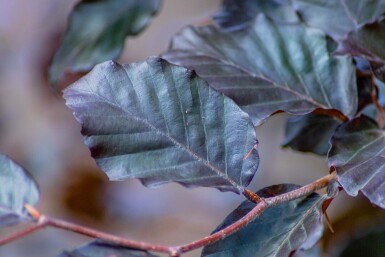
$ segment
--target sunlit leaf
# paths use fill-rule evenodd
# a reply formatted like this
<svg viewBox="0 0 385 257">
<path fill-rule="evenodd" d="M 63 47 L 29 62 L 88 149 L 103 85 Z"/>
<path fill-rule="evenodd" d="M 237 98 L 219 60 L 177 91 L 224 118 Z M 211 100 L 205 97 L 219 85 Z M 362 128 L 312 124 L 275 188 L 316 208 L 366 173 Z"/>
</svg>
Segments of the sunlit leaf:
<svg viewBox="0 0 385 257">
<path fill-rule="evenodd" d="M 208 256 L 213 257 L 219 256 L 224 257 L 253 256 L 257 257 L 261 256 L 266 257 L 286 256 L 295 251 L 301 249 L 309 249 L 321 238 L 323 231 L 322 214 L 321 207 L 327 197 L 313 193 L 311 195 L 277 205 L 268 209 L 260 216 L 244 228 L 237 232 L 214 244 L 207 246 L 203 249 L 202 256 Z M 218 231 L 240 219 L 256 205 L 249 201 L 245 201 L 236 209 L 230 214 L 226 218 L 223 222 L 214 232 Z M 257 192 L 258 195 L 264 197 L 271 197 L 291 191 L 299 187 L 295 185 L 284 184 L 267 187 Z"/>
<path fill-rule="evenodd" d="M 99 241 L 95 241 L 79 248 L 71 251 L 65 251 L 61 254 L 56 257 L 158 257 L 152 254 L 151 254 L 146 251 L 123 247 L 107 243 Z"/>
<path fill-rule="evenodd" d="M 236 30 L 246 28 L 252 25 L 254 20 L 258 14 L 262 13 L 277 21 L 281 22 L 285 22 L 294 23 L 299 22 L 299 18 L 291 6 L 287 4 L 280 4 L 276 2 L 272 1 L 260 0 L 224 0 L 222 5 L 222 9 L 213 15 L 214 20 L 221 28 L 229 30 Z"/>
<path fill-rule="evenodd" d="M 195 72 L 170 64 L 164 60 L 153 57 L 142 63 L 136 63 L 122 66 L 113 62 L 107 62 L 96 66 L 93 71 L 63 92 L 68 106 L 73 110 L 77 119 L 82 125 L 82 132 L 85 137 L 85 141 L 100 168 L 105 171 L 111 180 L 121 180 L 131 178 L 139 178 L 146 186 L 155 186 L 169 182 L 177 182 L 185 186 L 198 186 L 215 187 L 221 190 L 238 192 L 248 185 L 256 171 L 259 159 L 256 147 L 257 141 L 254 128 L 248 115 L 244 112 L 230 99 L 209 87 L 205 81 L 197 76 Z"/>
<path fill-rule="evenodd" d="M 0 155 L 0 227 L 14 225 L 24 220 L 31 220 L 31 218 L 24 207 L 25 204 L 34 205 L 39 201 L 39 193 L 37 185 L 30 175 L 20 166 L 8 157 L 4 155 Z"/>
<path fill-rule="evenodd" d="M 76 5 L 69 18 L 68 27 L 61 45 L 56 53 L 49 71 L 49 75 L 51 83 L 56 83 L 64 73 L 68 70 L 75 72 L 86 71 L 90 70 L 94 65 L 111 59 L 115 59 L 119 56 L 123 49 L 126 36 L 138 34 L 147 26 L 152 17 L 160 9 L 161 0 L 102 0 L 96 1 L 84 0 Z"/>
<path fill-rule="evenodd" d="M 295 150 L 306 152 L 310 152 L 315 153 L 321 155 L 326 155 L 330 147 L 329 141 L 334 132 L 337 127 L 341 122 L 331 117 L 323 115 L 308 114 L 304 116 L 289 118 L 286 125 L 285 135 L 285 139 L 283 143 L 283 146 L 289 147 Z"/>
<path fill-rule="evenodd" d="M 360 191 L 373 203 L 385 209 L 385 184 L 383 183 L 385 178 L 385 131 L 379 128 L 375 122 L 366 116 L 361 116 L 341 125 L 336 131 L 331 140 L 332 146 L 328 158 L 329 166 L 335 168 L 337 172 L 339 182 L 348 194 L 355 197 Z"/>
<path fill-rule="evenodd" d="M 370 1 L 354 0 L 293 0 L 294 7 L 298 12 L 304 22 L 313 27 L 319 28 L 332 37 L 337 40 L 341 40 L 351 31 L 364 25 L 364 24 L 373 22 L 385 13 L 385 0 L 370 0 Z"/>
<path fill-rule="evenodd" d="M 279 111 L 284 111 L 294 114 L 306 114 L 318 108 L 337 110 L 350 117 L 356 112 L 357 98 L 355 74 L 355 68 L 350 57 L 332 57 L 328 51 L 327 42 L 324 36 L 319 30 L 308 28 L 300 24 L 294 25 L 280 25 L 273 22 L 263 16 L 259 16 L 250 30 L 227 33 L 220 30 L 213 26 L 201 27 L 187 27 L 173 39 L 171 49 L 164 54 L 165 58 L 174 63 L 194 69 L 215 88 L 231 98 L 251 116 L 255 125 L 262 123 L 269 116 Z"/>
</svg>

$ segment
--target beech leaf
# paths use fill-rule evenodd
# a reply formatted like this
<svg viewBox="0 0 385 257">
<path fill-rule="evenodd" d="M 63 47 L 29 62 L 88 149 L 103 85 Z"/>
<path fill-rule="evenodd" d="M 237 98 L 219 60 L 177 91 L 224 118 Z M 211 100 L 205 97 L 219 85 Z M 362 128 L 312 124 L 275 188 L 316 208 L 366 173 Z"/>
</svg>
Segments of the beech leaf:
<svg viewBox="0 0 385 257">
<path fill-rule="evenodd" d="M 82 72 L 90 70 L 96 64 L 112 59 L 116 59 L 122 51 L 124 46 L 126 36 L 138 34 L 147 26 L 152 17 L 160 9 L 161 0 L 103 0 L 95 1 L 83 0 L 74 8 L 69 17 L 68 27 L 61 45 L 55 55 L 49 71 L 50 82 L 55 84 L 68 69 L 74 72 Z"/>
<path fill-rule="evenodd" d="M 146 251 L 130 248 L 115 245 L 99 241 L 95 241 L 85 245 L 81 247 L 71 251 L 65 251 L 61 254 L 56 257 L 158 257 L 151 254 Z"/>
<path fill-rule="evenodd" d="M 337 127 L 341 122 L 332 117 L 323 115 L 309 114 L 308 115 L 290 118 L 288 120 L 286 126 L 285 134 L 285 138 L 283 146 L 292 148 L 294 150 L 305 152 L 311 152 L 320 155 L 326 155 L 330 147 L 329 141 L 334 132 Z"/>
<path fill-rule="evenodd" d="M 15 225 L 24 220 L 32 220 L 28 213 L 24 207 L 25 204 L 34 205 L 39 201 L 39 190 L 33 178 L 21 167 L 7 156 L 3 155 L 0 155 L 0 227 L 5 226 L 10 226 Z"/>
<path fill-rule="evenodd" d="M 187 187 L 196 186 L 214 187 L 226 191 L 242 192 L 244 186 L 248 185 L 256 171 L 259 161 L 255 130 L 249 116 L 244 112 L 229 98 L 209 87 L 205 81 L 197 76 L 194 71 L 173 65 L 162 59 L 154 57 L 142 63 L 135 63 L 123 66 L 111 61 L 98 65 L 86 76 L 64 91 L 64 97 L 77 119 L 82 125 L 82 131 L 87 145 L 100 168 L 113 180 L 122 180 L 130 178 L 138 178 L 147 186 L 155 186 L 169 182 L 177 182 Z"/>
<path fill-rule="evenodd" d="M 252 26 L 254 20 L 258 14 L 262 13 L 274 20 L 281 22 L 296 23 L 300 21 L 292 6 L 285 4 L 281 4 L 273 1 L 259 0 L 224 0 L 222 5 L 222 9 L 214 14 L 213 17 L 214 21 L 222 28 L 228 30 L 235 30 L 247 28 Z"/>
<path fill-rule="evenodd" d="M 303 21 L 310 26 L 321 29 L 336 40 L 342 40 L 350 32 L 368 23 L 372 23 L 385 13 L 385 0 L 373 0 L 369 1 L 355 0 L 293 0 L 293 4 Z"/>
<path fill-rule="evenodd" d="M 383 183 L 385 178 L 385 131 L 379 128 L 377 124 L 371 119 L 365 116 L 361 116 L 339 126 L 331 139 L 332 147 L 328 155 L 328 162 L 330 167 L 334 167 L 337 172 L 338 180 L 348 195 L 356 196 L 360 190 L 372 203 L 385 209 L 385 184 Z"/>
<path fill-rule="evenodd" d="M 373 71 L 376 76 L 383 81 L 385 81 L 385 51 L 384 47 L 385 41 L 385 18 L 375 22 L 356 29 L 350 33 L 348 35 L 340 44 L 336 52 L 338 54 L 348 54 L 360 57 L 367 59 L 370 63 Z"/>
<path fill-rule="evenodd" d="M 277 205 L 268 209 L 244 228 L 220 241 L 211 245 L 207 246 L 203 249 L 202 256 L 207 256 L 214 257 L 219 256 L 223 257 L 250 256 L 262 256 L 266 257 L 287 256 L 299 249 L 310 249 L 321 237 L 323 232 L 322 213 L 321 207 L 327 196 L 321 196 L 313 192 L 311 195 Z M 241 218 L 256 205 L 246 199 L 240 206 L 227 216 L 221 225 L 213 231 L 213 233 L 233 223 Z M 256 192 L 260 197 L 270 197 L 285 193 L 299 188 L 299 186 L 288 184 L 281 184 L 268 187 Z"/>
<path fill-rule="evenodd" d="M 162 56 L 171 62 L 196 70 L 198 74 L 208 81 L 210 85 L 231 98 L 251 116 L 255 125 L 259 125 L 271 115 L 279 111 L 284 111 L 294 114 L 307 114 L 318 108 L 326 110 L 336 110 L 350 117 L 354 115 L 357 105 L 357 96 L 355 74 L 355 68 L 350 57 L 343 56 L 335 57 L 329 54 L 325 37 L 319 30 L 308 28 L 300 24 L 292 25 L 275 23 L 264 16 L 260 14 L 251 29 L 228 33 L 224 32 L 213 26 L 199 27 L 187 27 L 173 39 L 171 49 Z"/>
</svg>

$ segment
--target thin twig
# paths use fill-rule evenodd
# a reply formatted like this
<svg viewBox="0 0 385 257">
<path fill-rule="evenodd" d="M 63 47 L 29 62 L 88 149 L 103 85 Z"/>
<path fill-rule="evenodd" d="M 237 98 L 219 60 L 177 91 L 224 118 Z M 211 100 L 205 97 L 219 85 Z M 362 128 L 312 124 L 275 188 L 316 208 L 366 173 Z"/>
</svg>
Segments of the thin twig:
<svg viewBox="0 0 385 257">
<path fill-rule="evenodd" d="M 30 226 L 24 229 L 13 234 L 2 239 L 0 239 L 0 246 L 4 245 L 11 242 L 26 236 L 30 234 L 47 226 L 47 223 L 45 222 L 37 222 L 39 223 Z"/>
<path fill-rule="evenodd" d="M 225 228 L 211 235 L 195 241 L 179 246 L 169 246 L 153 244 L 139 241 L 131 240 L 110 234 L 69 222 L 42 215 L 31 206 L 28 207 L 28 211 L 38 215 L 34 216 L 39 217 L 38 224 L 37 224 L 7 238 L 0 240 L 0 245 L 22 237 L 35 231 L 43 227 L 48 226 L 59 228 L 94 238 L 99 239 L 122 246 L 151 251 L 156 252 L 168 253 L 170 256 L 175 257 L 180 256 L 182 253 L 191 251 L 214 243 L 221 240 L 243 228 L 260 215 L 267 209 L 273 206 L 305 196 L 327 186 L 331 180 L 338 180 L 335 172 L 332 173 L 312 183 L 287 193 L 269 198 L 259 198 L 254 208 L 243 217 Z"/>
</svg>

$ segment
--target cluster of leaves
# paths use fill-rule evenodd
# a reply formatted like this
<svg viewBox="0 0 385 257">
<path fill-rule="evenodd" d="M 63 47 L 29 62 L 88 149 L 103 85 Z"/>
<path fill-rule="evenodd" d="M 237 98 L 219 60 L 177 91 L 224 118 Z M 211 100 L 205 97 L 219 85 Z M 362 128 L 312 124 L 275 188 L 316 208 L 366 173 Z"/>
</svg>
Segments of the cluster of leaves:
<svg viewBox="0 0 385 257">
<path fill-rule="evenodd" d="M 374 205 L 385 208 L 385 166 L 384 95 L 381 89 L 385 76 L 384 23 L 385 1 L 301 0 L 224 0 L 222 9 L 213 15 L 215 25 L 186 27 L 173 38 L 170 48 L 159 57 L 151 57 L 143 62 L 124 65 L 109 61 L 96 65 L 92 71 L 64 91 L 64 98 L 82 127 L 84 139 L 99 167 L 111 180 L 138 179 L 145 185 L 151 187 L 170 182 L 176 182 L 187 187 L 203 186 L 244 194 L 257 170 L 259 161 L 255 128 L 275 113 L 284 112 L 297 116 L 288 120 L 284 145 L 296 150 L 326 155 L 330 170 L 337 171 L 339 185 L 350 195 L 355 196 L 361 191 Z M 133 1 L 102 0 L 98 1 L 84 1 L 77 5 L 70 17 L 69 28 L 51 66 L 50 77 L 54 84 L 67 70 L 84 71 L 105 60 L 117 58 L 122 49 L 125 37 L 140 32 L 160 7 L 160 0 Z M 241 230 L 216 243 L 204 247 L 202 256 L 291 256 L 313 247 L 323 234 L 322 216 L 325 203 L 331 196 L 313 193 L 295 200 L 272 207 Z M 10 225 L 29 218 L 22 204 L 35 204 L 38 197 L 36 185 L 27 173 L 4 155 L 0 161 L 2 186 L 0 190 L 0 225 Z M 146 252 L 98 242 L 94 242 L 86 246 L 59 256 L 154 256 Z M 228 226 L 243 217 L 256 205 L 247 199 L 222 222 L 214 232 Z M 300 187 L 296 185 L 281 184 L 267 187 L 257 192 L 258 196 L 267 198 L 289 192 Z M 312 255 L 319 256 L 317 250 L 312 249 Z"/>
</svg>

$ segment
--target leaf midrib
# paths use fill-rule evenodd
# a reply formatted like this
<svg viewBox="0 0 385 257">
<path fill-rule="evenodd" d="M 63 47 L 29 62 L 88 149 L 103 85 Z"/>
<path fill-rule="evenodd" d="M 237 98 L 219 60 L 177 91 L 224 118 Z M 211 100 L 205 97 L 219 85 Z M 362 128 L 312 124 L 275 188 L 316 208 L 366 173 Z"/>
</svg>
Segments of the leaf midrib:
<svg viewBox="0 0 385 257">
<path fill-rule="evenodd" d="M 232 185 L 236 189 L 241 193 L 243 191 L 244 187 L 238 184 L 233 180 L 214 166 L 212 165 L 205 159 L 194 152 L 182 143 L 177 140 L 168 134 L 163 132 L 147 121 L 147 120 L 132 114 L 132 113 L 113 102 L 109 99 L 101 95 L 97 94 L 91 90 L 92 91 L 83 91 L 83 93 L 90 93 L 101 99 L 100 102 L 109 104 L 120 110 L 125 113 L 129 116 L 138 121 L 143 123 L 151 129 L 155 131 L 161 135 L 164 136 L 169 140 L 175 145 L 179 147 L 185 151 L 190 155 L 202 163 L 211 170 L 213 171 L 220 177 Z M 79 92 L 82 92 L 82 90 L 75 89 Z"/>
</svg>

